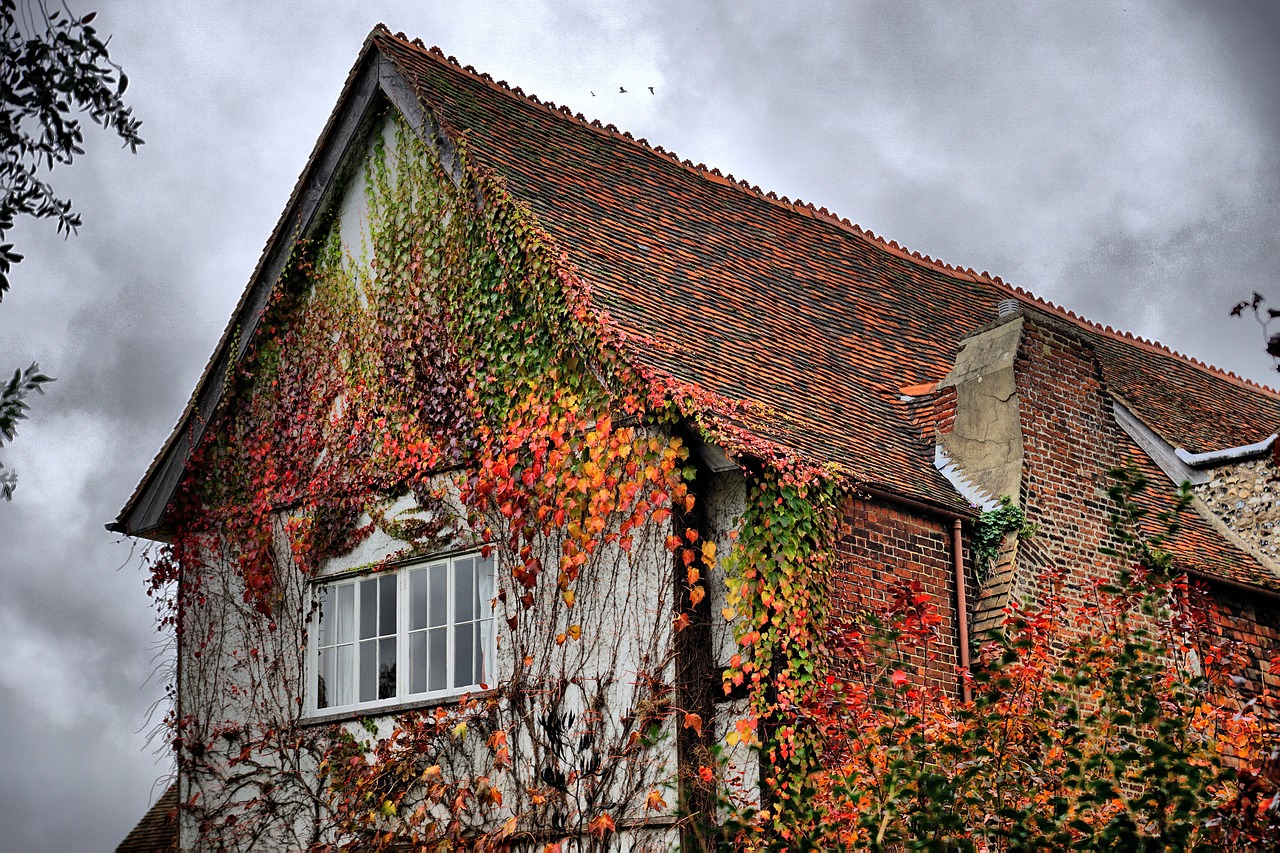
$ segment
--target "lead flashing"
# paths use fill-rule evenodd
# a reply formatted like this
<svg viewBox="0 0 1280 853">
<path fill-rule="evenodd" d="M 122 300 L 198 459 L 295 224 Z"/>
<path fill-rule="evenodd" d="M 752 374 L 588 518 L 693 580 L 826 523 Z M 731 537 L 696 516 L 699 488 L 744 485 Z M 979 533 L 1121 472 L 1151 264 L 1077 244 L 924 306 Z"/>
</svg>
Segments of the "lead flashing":
<svg viewBox="0 0 1280 853">
<path fill-rule="evenodd" d="M 1179 448 L 1175 448 L 1145 424 L 1118 398 L 1113 398 L 1113 412 L 1118 426 L 1138 444 L 1175 485 L 1180 486 L 1185 482 L 1189 482 L 1193 485 L 1201 485 L 1209 481 L 1208 475 L 1188 465 L 1179 455 L 1185 452 Z"/>
<path fill-rule="evenodd" d="M 1266 438 L 1251 444 L 1194 454 L 1180 447 L 1175 449 L 1176 456 L 1188 466 L 1195 469 L 1212 468 L 1231 463 L 1259 457 L 1270 451 L 1277 438 L 1277 433 L 1273 433 Z"/>
</svg>

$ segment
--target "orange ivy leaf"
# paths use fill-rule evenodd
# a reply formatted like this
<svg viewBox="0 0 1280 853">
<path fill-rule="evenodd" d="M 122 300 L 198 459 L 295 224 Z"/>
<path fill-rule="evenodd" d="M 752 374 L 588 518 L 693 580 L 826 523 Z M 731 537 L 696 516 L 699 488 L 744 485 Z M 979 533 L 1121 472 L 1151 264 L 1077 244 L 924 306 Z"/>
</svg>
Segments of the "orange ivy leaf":
<svg viewBox="0 0 1280 853">
<path fill-rule="evenodd" d="M 604 813 L 591 820 L 588 825 L 589 832 L 596 838 L 602 838 L 608 833 L 616 830 L 615 823 L 608 813 Z"/>
<path fill-rule="evenodd" d="M 667 804 L 660 792 L 655 789 L 649 792 L 645 805 L 646 810 L 663 810 L 667 808 Z"/>
</svg>

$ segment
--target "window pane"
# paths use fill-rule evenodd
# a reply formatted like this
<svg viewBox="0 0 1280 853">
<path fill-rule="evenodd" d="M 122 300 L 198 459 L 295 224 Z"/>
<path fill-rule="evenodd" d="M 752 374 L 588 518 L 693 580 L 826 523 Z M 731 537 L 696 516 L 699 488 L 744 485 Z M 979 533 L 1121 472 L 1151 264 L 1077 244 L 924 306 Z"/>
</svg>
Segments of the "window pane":
<svg viewBox="0 0 1280 853">
<path fill-rule="evenodd" d="M 337 656 L 332 705 L 339 706 L 348 705 L 354 703 L 354 645 L 347 645 L 336 648 Z M 354 593 L 354 586 L 350 586 L 343 588 Z"/>
<path fill-rule="evenodd" d="M 482 615 L 487 615 L 491 613 L 491 606 L 495 595 L 494 590 L 494 562 L 492 557 L 481 561 L 477 560 L 477 576 L 478 596 L 480 608 L 477 612 Z"/>
<path fill-rule="evenodd" d="M 474 604 L 475 598 L 475 588 L 473 562 L 470 558 L 456 561 L 454 582 L 455 598 L 454 618 L 456 622 L 468 621 L 475 618 Z"/>
<path fill-rule="evenodd" d="M 396 621 L 397 578 L 393 573 L 379 578 L 379 636 L 395 635 L 397 630 Z"/>
<path fill-rule="evenodd" d="M 426 632 L 417 632 L 410 635 L 409 640 L 409 662 L 410 668 L 409 693 L 421 693 L 427 690 L 427 637 Z"/>
<path fill-rule="evenodd" d="M 444 689 L 447 685 L 447 628 L 442 628 L 429 630 L 428 683 L 428 689 L 432 691 Z"/>
<path fill-rule="evenodd" d="M 339 643 L 351 643 L 354 638 L 353 624 L 354 618 L 354 584 L 345 584 L 335 588 L 335 641 Z"/>
<path fill-rule="evenodd" d="M 429 623 L 432 627 L 445 625 L 447 621 L 447 610 L 448 568 L 447 564 L 439 564 L 429 568 L 430 576 L 430 619 Z"/>
<path fill-rule="evenodd" d="M 332 704 L 326 687 L 334 684 L 335 660 L 335 651 L 331 649 L 324 649 L 319 652 L 317 694 L 317 708 L 327 708 Z"/>
<path fill-rule="evenodd" d="M 396 659 L 396 639 L 392 637 L 379 640 L 378 699 L 385 699 L 394 698 L 397 694 Z"/>
<path fill-rule="evenodd" d="M 474 683 L 473 675 L 474 659 L 474 624 L 469 623 L 455 627 L 454 687 L 465 687 Z"/>
<path fill-rule="evenodd" d="M 485 619 L 478 623 L 478 633 L 476 683 L 484 683 L 489 687 L 494 687 L 492 681 L 494 672 L 493 663 L 489 658 L 489 652 L 493 645 L 493 619 Z"/>
<path fill-rule="evenodd" d="M 330 587 L 326 587 L 321 590 L 319 622 L 320 629 L 319 638 L 319 645 L 324 646 L 334 645 L 335 637 L 334 629 L 336 622 L 334 610 L 334 590 Z"/>
<path fill-rule="evenodd" d="M 377 698 L 377 675 L 378 671 L 377 648 L 377 641 L 369 640 L 360 643 L 360 656 L 359 701 L 363 702 L 372 701 Z M 366 592 L 361 589 L 362 595 Z"/>
<path fill-rule="evenodd" d="M 426 570 L 416 570 L 410 572 L 409 582 L 410 588 L 410 620 L 409 629 L 413 630 L 427 627 L 427 578 L 428 574 Z"/>
<path fill-rule="evenodd" d="M 314 590 L 318 604 L 313 695 L 316 709 L 363 707 L 401 697 L 467 689 L 494 678 L 492 654 L 495 630 L 491 603 L 496 590 L 495 561 L 470 555 L 406 569 L 407 579 L 394 570 L 331 584 Z M 401 644 L 408 642 L 404 662 L 407 672 L 400 672 L 398 656 Z M 401 582 L 409 601 L 400 602 Z"/>
<path fill-rule="evenodd" d="M 368 639 L 376 636 L 378 604 L 377 595 L 377 579 L 367 579 L 359 582 L 360 590 L 360 615 L 358 627 L 360 639 Z"/>
</svg>

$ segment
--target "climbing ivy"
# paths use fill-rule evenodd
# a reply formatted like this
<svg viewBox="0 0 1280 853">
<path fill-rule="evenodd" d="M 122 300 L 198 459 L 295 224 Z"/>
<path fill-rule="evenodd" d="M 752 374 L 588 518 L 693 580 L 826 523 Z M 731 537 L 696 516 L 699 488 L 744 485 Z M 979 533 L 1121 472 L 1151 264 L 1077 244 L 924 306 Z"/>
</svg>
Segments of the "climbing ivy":
<svg viewBox="0 0 1280 853">
<path fill-rule="evenodd" d="M 983 512 L 972 524 L 971 547 L 974 558 L 974 570 L 979 582 L 986 579 L 1005 539 L 1011 533 L 1016 533 L 1019 540 L 1024 540 L 1035 534 L 1037 525 L 1027 523 L 1024 511 L 1012 502 L 1010 496 L 1003 496 L 995 508 Z"/>
<path fill-rule="evenodd" d="M 751 712 L 727 738 L 731 746 L 741 741 L 758 748 L 766 764 L 763 819 L 772 826 L 780 845 L 804 845 L 796 831 L 815 824 L 810 780 L 821 755 L 815 731 L 800 724 L 795 711 L 822 680 L 828 660 L 823 642 L 828 606 L 828 592 L 844 501 L 838 478 L 818 471 L 762 469 L 750 478 L 737 545 L 726 560 L 730 578 L 725 616 L 736 620 L 736 636 L 739 647 L 724 675 L 726 692 L 744 683 L 749 689 Z"/>
<path fill-rule="evenodd" d="M 723 618 L 733 622 L 738 648 L 723 676 L 725 694 L 746 693 L 748 710 L 725 740 L 755 748 L 765 769 L 760 801 L 743 822 L 754 849 L 821 849 L 832 816 L 870 801 L 830 774 L 831 734 L 848 702 L 829 672 L 828 590 L 852 482 L 839 470 L 815 467 L 744 427 L 772 413 L 723 398 L 646 366 L 644 339 L 615 330 L 569 262 L 497 176 L 471 164 L 465 138 L 459 142 L 460 181 L 441 168 L 428 142 L 394 121 L 389 132 L 373 135 L 364 172 L 369 229 L 357 247 L 336 210 L 316 241 L 299 245 L 196 452 L 167 521 L 177 534 L 153 566 L 153 592 L 183 580 L 164 617 L 182 636 L 181 706 L 172 721 L 184 774 L 194 792 L 183 807 L 187 823 L 225 849 L 555 848 L 569 838 L 581 849 L 613 849 L 618 831 L 677 819 L 666 803 L 678 769 L 662 764 L 677 729 L 702 730 L 700 714 L 678 706 L 673 636 L 692 625 L 718 562 L 730 578 Z M 346 558 L 378 529 L 401 542 L 388 556 L 357 569 L 372 572 L 449 547 L 481 547 L 499 566 L 494 609 L 510 671 L 483 693 L 381 719 L 318 725 L 304 717 L 298 686 L 306 674 L 304 637 L 314 617 L 308 583 L 337 558 Z M 685 521 L 697 510 L 696 468 L 678 428 L 687 424 L 741 462 L 747 486 L 743 515 L 726 554 Z M 904 671 L 889 670 L 876 688 L 915 702 L 885 727 L 877 702 L 867 702 L 870 740 L 897 757 L 901 731 L 948 748 L 966 735 L 964 713 L 934 715 L 946 738 L 918 734 L 922 712 Z M 973 548 L 985 573 L 1006 534 L 1030 535 L 1022 512 L 1007 499 L 974 527 Z M 928 614 L 919 589 L 895 598 L 918 632 L 898 629 L 897 637 L 931 639 L 940 620 Z M 716 786 L 718 770 L 711 761 L 697 769 L 699 785 Z"/>
<path fill-rule="evenodd" d="M 184 771 L 200 794 L 184 806 L 200 830 L 230 849 L 274 841 L 299 848 L 334 843 L 429 845 L 581 837 L 605 849 L 616 828 L 668 810 L 662 787 L 677 782 L 658 757 L 674 726 L 701 729 L 700 715 L 674 705 L 672 640 L 707 596 L 707 579 L 718 561 L 715 546 L 672 518 L 694 512 L 696 471 L 675 425 L 687 421 L 751 467 L 745 517 L 727 560 L 729 608 L 740 648 L 725 676 L 725 689 L 747 689 L 751 709 L 729 737 L 759 749 L 770 767 L 766 788 L 780 837 L 786 836 L 819 755 L 817 742 L 790 712 L 823 674 L 826 592 L 845 492 L 839 472 L 814 468 L 740 426 L 763 413 L 643 366 L 641 337 L 622 338 L 565 257 L 496 176 L 470 165 L 465 138 L 459 148 L 463 178 L 456 183 L 415 133 L 396 123 L 372 137 L 363 173 L 369 228 L 357 245 L 336 209 L 319 239 L 298 246 L 241 361 L 227 374 L 228 393 L 193 457 L 168 519 L 177 534 L 153 565 L 153 591 L 183 579 L 165 617 L 183 638 L 182 707 L 172 721 Z M 301 638 L 314 618 L 307 581 L 377 531 L 395 536 L 403 545 L 365 572 L 468 541 L 494 556 L 500 571 L 494 612 L 514 670 L 488 695 L 400 715 L 387 727 L 308 726 L 296 686 L 307 667 Z M 570 762 L 563 743 L 591 746 Z"/>
<path fill-rule="evenodd" d="M 299 246 L 243 359 L 229 377 L 229 391 L 190 467 L 169 521 L 178 533 L 153 568 L 155 589 L 182 576 L 181 596 L 167 618 L 178 624 L 184 648 L 182 708 L 174 723 L 185 771 L 202 793 L 189 807 L 202 830 L 229 847 L 248 846 L 273 834 L 286 846 L 345 839 L 373 845 L 559 833 L 605 840 L 616 820 L 636 821 L 660 801 L 661 762 L 645 756 L 676 709 L 670 705 L 670 635 L 683 623 L 652 619 L 652 612 L 675 611 L 653 566 L 690 566 L 682 582 L 694 602 L 704 596 L 701 542 L 665 536 L 673 509 L 690 510 L 688 448 L 670 429 L 679 413 L 666 387 L 655 393 L 623 358 L 613 330 L 590 307 L 590 292 L 496 176 L 469 167 L 456 185 L 414 133 L 398 123 L 371 141 L 364 178 L 369 228 L 358 246 L 335 211 L 321 240 Z M 389 733 L 307 728 L 290 674 L 307 669 L 298 640 L 312 616 L 305 581 L 379 529 L 401 538 L 402 546 L 368 571 L 462 541 L 494 555 L 500 573 L 495 610 L 514 671 L 494 696 L 398 717 Z M 591 776 L 564 787 L 548 782 L 562 758 L 538 719 L 574 719 L 574 736 L 625 760 L 594 763 Z M 425 770 L 445 764 L 441 786 L 421 784 Z M 631 618 L 626 638 L 611 635 L 621 612 Z M 249 725 L 230 726 L 223 718 L 232 706 Z M 288 836 L 300 826 L 310 827 L 314 837 Z M 392 511 L 410 496 L 413 512 Z M 635 672 L 616 665 L 624 653 Z"/>
</svg>

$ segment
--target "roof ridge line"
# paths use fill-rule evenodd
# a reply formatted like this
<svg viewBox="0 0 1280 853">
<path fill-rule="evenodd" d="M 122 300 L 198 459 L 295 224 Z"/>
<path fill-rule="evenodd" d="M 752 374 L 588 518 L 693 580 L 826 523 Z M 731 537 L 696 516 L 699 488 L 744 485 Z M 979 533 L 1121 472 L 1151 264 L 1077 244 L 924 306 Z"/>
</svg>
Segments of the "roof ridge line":
<svg viewBox="0 0 1280 853">
<path fill-rule="evenodd" d="M 1021 301 L 1050 311 L 1060 317 L 1100 335 L 1153 352 L 1171 356 L 1223 380 L 1275 397 L 1280 397 L 1280 390 L 1244 377 L 1225 369 L 1180 352 L 1158 341 L 1151 339 L 1095 321 L 1020 287 L 1004 282 L 996 275 L 993 282 L 1004 288 Z"/>
<path fill-rule="evenodd" d="M 815 207 L 812 203 L 779 195 L 702 163 L 696 164 L 659 145 L 652 145 L 643 137 L 638 138 L 610 123 L 604 124 L 598 119 L 588 119 L 580 112 L 574 113 L 570 107 L 543 100 L 469 65 L 464 65 L 437 46 L 427 47 L 420 38 L 411 39 L 401 31 L 391 33 L 385 24 L 378 23 L 373 31 L 395 39 L 484 83 L 495 90 L 576 122 L 584 127 L 625 141 L 710 181 L 732 187 L 779 207 L 832 225 L 855 235 L 876 247 L 915 264 L 944 273 L 958 279 L 989 284 L 1008 293 L 1020 301 L 1049 311 L 1079 326 L 1122 342 L 1138 346 L 1152 352 L 1174 357 L 1198 369 L 1237 385 L 1280 398 L 1279 390 L 1182 353 L 1162 343 L 1094 321 L 1023 288 L 1006 282 L 999 275 L 951 264 L 907 248 L 822 207 Z"/>
</svg>

